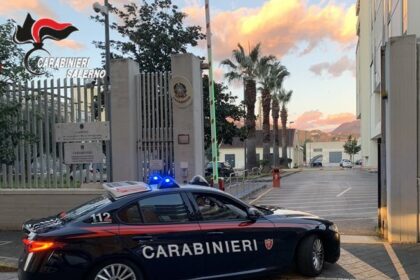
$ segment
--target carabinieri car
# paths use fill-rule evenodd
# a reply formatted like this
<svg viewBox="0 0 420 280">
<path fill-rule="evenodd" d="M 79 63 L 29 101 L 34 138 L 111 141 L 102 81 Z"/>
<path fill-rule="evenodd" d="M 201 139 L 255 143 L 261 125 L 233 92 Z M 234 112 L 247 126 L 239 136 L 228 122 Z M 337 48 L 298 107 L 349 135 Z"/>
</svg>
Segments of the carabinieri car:
<svg viewBox="0 0 420 280">
<path fill-rule="evenodd" d="M 252 206 L 224 192 L 208 187 L 190 185 L 180 186 L 169 177 L 157 182 L 121 182 L 104 184 L 105 194 L 70 211 L 46 219 L 28 221 L 22 227 L 26 234 L 24 251 L 19 261 L 19 279 L 24 280 L 48 279 L 61 280 L 72 279 L 102 280 L 207 279 L 241 279 L 251 276 L 284 271 L 295 263 L 300 273 L 307 276 L 315 276 L 321 273 L 325 261 L 334 264 L 340 257 L 340 237 L 336 226 L 331 222 L 306 213 L 258 206 Z"/>
</svg>

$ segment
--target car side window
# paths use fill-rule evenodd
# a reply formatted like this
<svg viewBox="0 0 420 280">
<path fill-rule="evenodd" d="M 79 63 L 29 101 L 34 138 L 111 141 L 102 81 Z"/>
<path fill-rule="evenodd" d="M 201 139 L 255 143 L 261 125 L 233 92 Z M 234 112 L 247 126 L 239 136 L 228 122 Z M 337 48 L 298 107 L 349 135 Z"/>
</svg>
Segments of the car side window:
<svg viewBox="0 0 420 280">
<path fill-rule="evenodd" d="M 232 200 L 228 198 L 222 196 L 206 193 L 194 193 L 193 195 L 197 205 L 198 206 L 198 210 L 201 215 L 202 219 L 206 221 L 219 220 L 217 221 L 226 220 L 231 220 L 246 219 L 247 215 L 246 211 L 242 207 Z"/>
<path fill-rule="evenodd" d="M 138 204 L 136 203 L 125 208 L 120 211 L 119 210 L 118 216 L 121 221 L 126 224 L 139 224 L 143 223 L 139 210 Z"/>
<path fill-rule="evenodd" d="M 165 195 L 160 195 L 142 199 L 139 201 L 140 211 L 142 217 L 145 224 L 172 223 L 180 223 L 189 222 L 189 217 L 187 208 L 180 194 L 163 194 Z"/>
</svg>

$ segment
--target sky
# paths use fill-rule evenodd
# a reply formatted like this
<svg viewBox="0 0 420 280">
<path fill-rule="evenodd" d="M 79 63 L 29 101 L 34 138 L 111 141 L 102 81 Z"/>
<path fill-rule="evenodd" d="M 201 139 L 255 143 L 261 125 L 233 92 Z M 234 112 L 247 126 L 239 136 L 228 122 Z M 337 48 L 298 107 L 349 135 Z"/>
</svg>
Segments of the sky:
<svg viewBox="0 0 420 280">
<path fill-rule="evenodd" d="M 261 42 L 264 55 L 272 54 L 276 56 L 291 74 L 284 82 L 284 87 L 288 90 L 293 90 L 293 96 L 289 106 L 289 120 L 294 122 L 291 126 L 301 129 L 318 129 L 330 131 L 342 123 L 354 120 L 356 107 L 355 50 L 357 39 L 355 29 L 357 19 L 355 13 L 355 0 L 210 0 L 211 7 L 213 51 L 216 81 L 228 83 L 222 79 L 226 69 L 220 66 L 220 61 L 226 58 L 231 58 L 231 52 L 240 43 L 247 48 Z M 58 42 L 48 41 L 48 49 L 53 56 L 86 56 L 91 57 L 89 68 L 99 67 L 101 63 L 100 52 L 93 46 L 92 41 L 104 39 L 104 27 L 90 19 L 90 15 L 94 15 L 92 4 L 96 0 L 0 0 L 0 24 L 10 17 L 22 25 L 28 11 L 35 20 L 42 17 L 50 17 L 59 22 L 70 22 L 80 30 L 70 35 L 68 39 Z M 172 0 L 187 14 L 186 25 L 201 25 L 205 33 L 205 21 L 204 0 Z M 202 56 L 206 56 L 205 42 L 201 42 L 197 47 L 188 49 L 192 53 Z M 230 90 L 242 99 L 244 92 L 238 83 L 229 84 Z M 122 5 L 130 0 L 109 0 L 113 4 Z M 111 39 L 120 39 L 119 35 L 111 31 Z M 141 4 L 141 0 L 131 0 Z M 26 45 L 25 50 L 31 47 Z"/>
</svg>

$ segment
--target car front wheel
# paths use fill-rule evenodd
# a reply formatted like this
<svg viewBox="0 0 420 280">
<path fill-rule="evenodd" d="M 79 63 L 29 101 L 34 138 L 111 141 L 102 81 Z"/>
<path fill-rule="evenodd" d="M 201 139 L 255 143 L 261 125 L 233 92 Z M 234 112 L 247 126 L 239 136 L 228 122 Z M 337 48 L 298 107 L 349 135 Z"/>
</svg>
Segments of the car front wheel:
<svg viewBox="0 0 420 280">
<path fill-rule="evenodd" d="M 319 275 L 322 271 L 324 263 L 324 259 L 325 255 L 322 241 L 317 235 L 312 235 L 305 238 L 300 244 L 297 250 L 297 266 L 300 273 L 306 276 L 314 277 Z"/>
<path fill-rule="evenodd" d="M 91 280 L 123 280 L 121 279 L 128 280 L 143 280 L 141 272 L 136 265 L 129 261 L 122 260 L 120 261 L 113 261 L 105 263 L 96 267 L 92 272 L 88 279 Z"/>
</svg>

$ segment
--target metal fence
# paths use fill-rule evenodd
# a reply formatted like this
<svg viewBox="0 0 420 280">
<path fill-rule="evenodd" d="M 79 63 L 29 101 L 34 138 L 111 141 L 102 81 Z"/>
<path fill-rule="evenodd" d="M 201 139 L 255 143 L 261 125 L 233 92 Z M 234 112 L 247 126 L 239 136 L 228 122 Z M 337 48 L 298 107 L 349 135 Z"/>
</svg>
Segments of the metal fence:
<svg viewBox="0 0 420 280">
<path fill-rule="evenodd" d="M 226 180 L 225 183 L 225 191 L 230 194 L 234 196 L 242 199 L 249 196 L 258 191 L 266 187 L 267 186 L 267 182 L 257 180 L 257 176 L 261 175 L 261 170 L 258 168 L 253 168 L 251 171 L 247 170 L 233 172 Z"/>
<path fill-rule="evenodd" d="M 138 136 L 139 179 L 145 182 L 151 172 L 158 172 L 169 175 L 174 175 L 174 157 L 173 132 L 172 101 L 169 91 L 169 81 L 171 76 L 170 72 L 162 72 L 158 73 L 142 73 L 136 77 L 137 93 L 137 106 Z M 153 170 L 150 164 L 152 160 L 158 160 L 163 163 L 162 170 Z"/>
<path fill-rule="evenodd" d="M 79 187 L 82 182 L 102 182 L 107 180 L 106 167 L 106 162 L 97 164 L 64 165 L 64 144 L 55 142 L 55 123 L 82 122 L 88 122 L 105 121 L 105 98 L 103 82 L 99 80 L 94 83 L 85 84 L 79 79 L 47 79 L 18 84 L 9 85 L 1 97 L 1 102 L 17 102 L 21 104 L 18 118 L 20 123 L 16 130 L 25 131 L 34 136 L 34 141 L 26 140 L 21 140 L 14 150 L 16 159 L 13 165 L 2 164 L 0 168 L 0 188 L 54 188 Z M 109 141 L 102 143 L 105 157 L 109 148 Z M 109 160 L 110 156 L 105 158 Z"/>
</svg>

